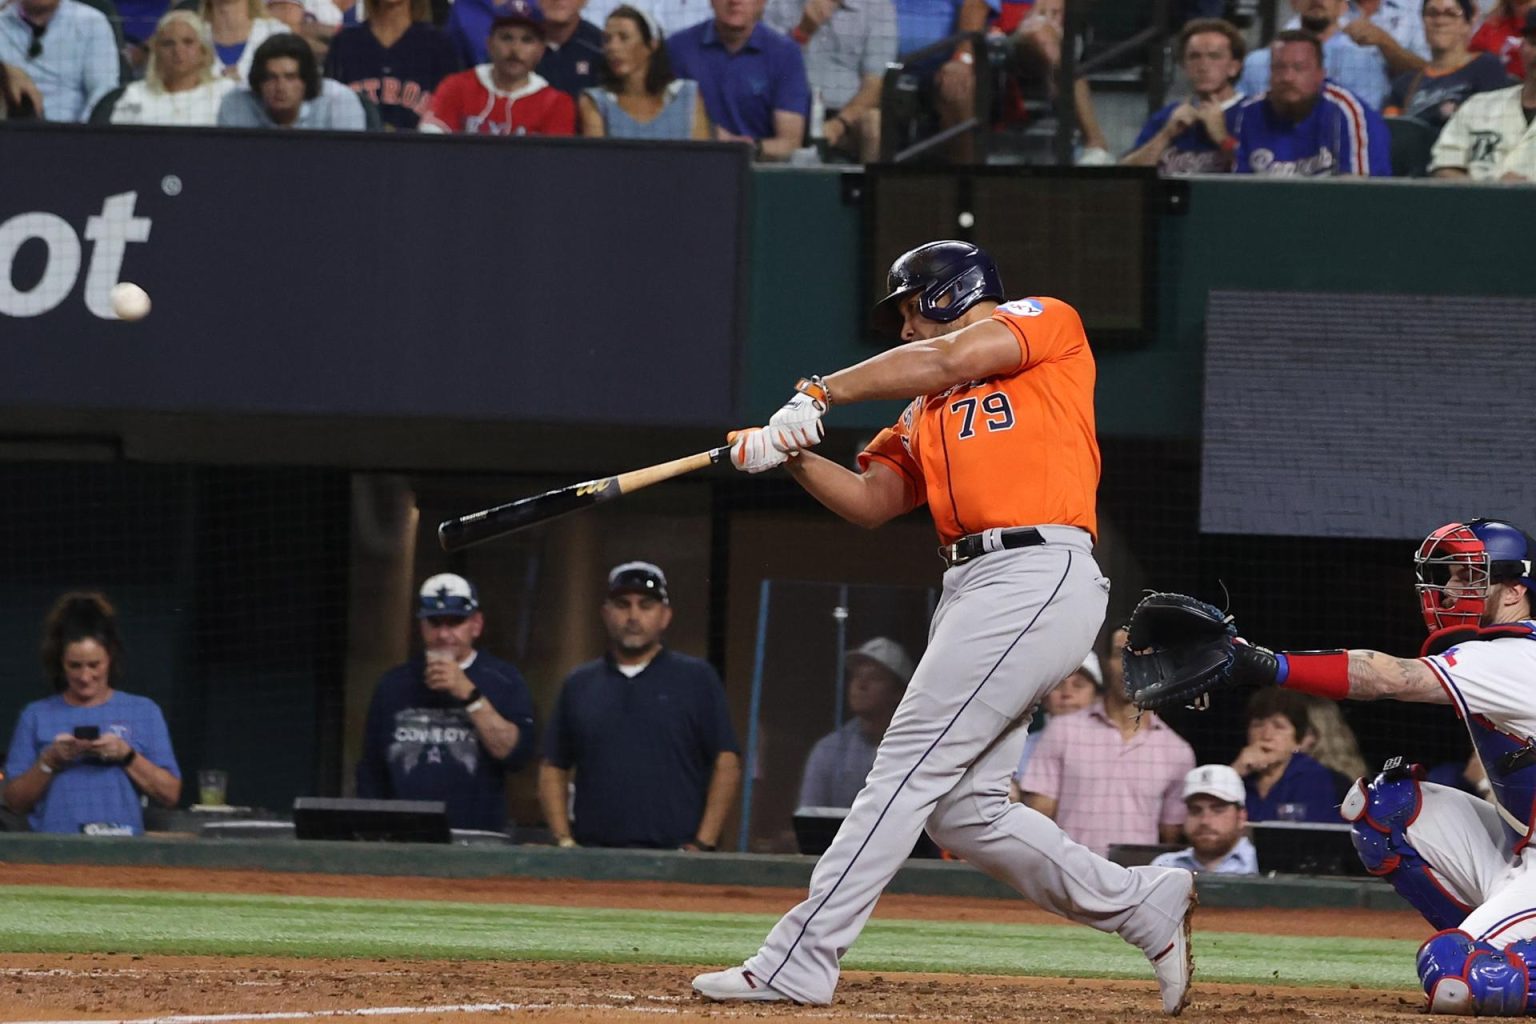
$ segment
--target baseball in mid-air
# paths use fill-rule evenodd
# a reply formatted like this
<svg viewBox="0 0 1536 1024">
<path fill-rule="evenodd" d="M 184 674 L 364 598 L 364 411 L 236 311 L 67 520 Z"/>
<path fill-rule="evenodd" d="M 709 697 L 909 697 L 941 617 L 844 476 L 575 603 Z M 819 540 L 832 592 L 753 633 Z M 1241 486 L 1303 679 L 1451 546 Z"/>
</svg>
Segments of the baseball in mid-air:
<svg viewBox="0 0 1536 1024">
<path fill-rule="evenodd" d="M 113 286 L 110 293 L 111 306 L 118 318 L 128 321 L 136 321 L 147 315 L 151 308 L 151 301 L 146 291 L 138 285 L 128 282 L 121 282 Z"/>
<path fill-rule="evenodd" d="M 960 228 L 967 229 L 973 226 L 975 222 L 975 216 L 969 211 L 963 211 L 958 216 L 957 220 Z"/>
</svg>

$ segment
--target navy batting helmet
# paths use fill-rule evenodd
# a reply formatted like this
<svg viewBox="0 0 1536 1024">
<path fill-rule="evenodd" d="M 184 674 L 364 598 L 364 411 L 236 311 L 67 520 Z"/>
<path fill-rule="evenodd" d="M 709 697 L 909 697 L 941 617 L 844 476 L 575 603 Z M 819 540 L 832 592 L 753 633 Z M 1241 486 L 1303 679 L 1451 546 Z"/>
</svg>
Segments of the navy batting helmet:
<svg viewBox="0 0 1536 1024">
<path fill-rule="evenodd" d="M 1481 620 L 1490 583 L 1516 582 L 1525 586 L 1536 603 L 1536 573 L 1532 573 L 1536 552 L 1536 539 L 1504 520 L 1477 518 L 1465 523 L 1449 523 L 1432 532 L 1421 544 L 1415 556 L 1418 590 L 1425 622 L 1430 630 L 1456 625 L 1477 625 Z"/>
<path fill-rule="evenodd" d="M 888 273 L 889 294 L 873 307 L 872 322 L 876 329 L 888 333 L 897 333 L 903 324 L 899 308 L 904 297 L 918 293 L 918 313 L 931 320 L 945 324 L 956 320 L 979 301 L 991 299 L 1001 302 L 1005 297 L 998 270 L 991 257 L 977 245 L 957 240 L 943 240 L 928 243 L 906 252 L 893 263 Z"/>
</svg>

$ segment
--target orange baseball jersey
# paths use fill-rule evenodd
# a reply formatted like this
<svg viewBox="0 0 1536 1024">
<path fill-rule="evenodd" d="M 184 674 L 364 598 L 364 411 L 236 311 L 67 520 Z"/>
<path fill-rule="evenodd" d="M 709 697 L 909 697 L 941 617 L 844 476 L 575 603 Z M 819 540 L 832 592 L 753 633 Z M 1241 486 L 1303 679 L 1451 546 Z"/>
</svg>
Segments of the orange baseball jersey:
<svg viewBox="0 0 1536 1024">
<path fill-rule="evenodd" d="M 1053 524 L 1080 527 L 1096 537 L 1096 493 L 1101 469 L 1094 414 L 1095 363 L 1078 313 L 1068 304 L 1053 298 L 1035 297 L 1005 302 L 991 317 L 1014 333 L 1021 351 L 1021 365 L 1010 374 L 959 385 L 941 394 L 915 398 L 895 425 L 882 431 L 858 458 L 861 470 L 878 461 L 897 472 L 908 485 L 912 507 L 927 502 L 943 544 L 989 528 Z"/>
</svg>

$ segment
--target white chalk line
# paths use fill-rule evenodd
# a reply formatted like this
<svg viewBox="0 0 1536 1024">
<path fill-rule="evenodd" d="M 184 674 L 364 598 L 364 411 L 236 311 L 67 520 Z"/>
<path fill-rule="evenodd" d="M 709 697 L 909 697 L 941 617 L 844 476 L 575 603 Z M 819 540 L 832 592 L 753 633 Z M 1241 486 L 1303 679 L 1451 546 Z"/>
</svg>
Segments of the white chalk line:
<svg viewBox="0 0 1536 1024">
<path fill-rule="evenodd" d="M 464 1014 L 612 1010 L 634 1013 L 677 1015 L 685 1010 L 683 1006 L 655 1006 L 584 1002 L 502 1002 L 400 1007 L 364 1007 L 343 1009 L 217 1014 L 182 1014 L 135 1018 L 106 1019 L 98 1018 L 73 1020 L 47 1019 L 10 1022 L 6 1024 L 227 1024 L 252 1021 L 294 1021 L 362 1017 L 422 1015 L 441 1013 L 459 1013 Z M 803 1011 L 793 1015 L 798 1019 L 855 1019 L 884 1021 L 908 1019 L 906 1015 L 885 1013 L 862 1013 L 819 1011 Z M 765 1004 L 751 1003 L 727 1008 L 718 1003 L 700 1004 L 700 1008 L 722 1016 L 758 1015 Z M 682 1003 L 682 997 L 658 997 L 646 996 L 647 1000 L 668 1000 Z M 633 1001 L 640 997 L 624 994 L 616 997 Z"/>
</svg>

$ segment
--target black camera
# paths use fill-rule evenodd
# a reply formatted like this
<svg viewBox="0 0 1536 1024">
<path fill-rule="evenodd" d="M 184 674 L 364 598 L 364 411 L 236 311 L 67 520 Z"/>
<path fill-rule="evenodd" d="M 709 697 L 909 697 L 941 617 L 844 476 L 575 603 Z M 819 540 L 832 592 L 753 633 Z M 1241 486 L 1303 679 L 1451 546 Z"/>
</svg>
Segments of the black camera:
<svg viewBox="0 0 1536 1024">
<path fill-rule="evenodd" d="M 83 725 L 74 727 L 73 734 L 76 739 L 91 741 L 99 739 L 100 733 L 99 726 L 91 725 Z"/>
</svg>

